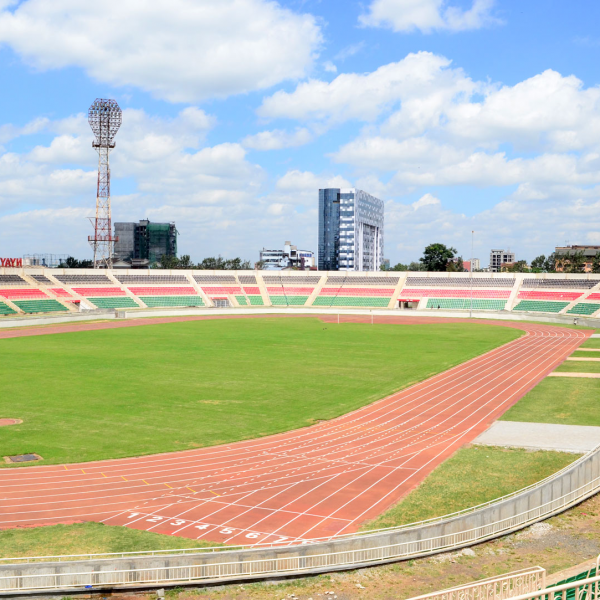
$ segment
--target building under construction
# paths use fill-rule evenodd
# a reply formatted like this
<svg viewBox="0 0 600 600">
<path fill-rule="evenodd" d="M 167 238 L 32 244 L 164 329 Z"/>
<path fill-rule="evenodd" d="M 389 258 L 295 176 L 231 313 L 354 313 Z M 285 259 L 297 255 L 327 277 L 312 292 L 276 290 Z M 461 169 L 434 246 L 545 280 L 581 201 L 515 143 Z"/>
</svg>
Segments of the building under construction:
<svg viewBox="0 0 600 600">
<path fill-rule="evenodd" d="M 146 268 L 160 262 L 162 255 L 177 257 L 177 231 L 175 223 L 154 223 L 147 220 L 140 220 L 139 223 L 114 223 L 115 238 L 118 238 L 114 247 L 114 254 L 115 266 Z"/>
</svg>

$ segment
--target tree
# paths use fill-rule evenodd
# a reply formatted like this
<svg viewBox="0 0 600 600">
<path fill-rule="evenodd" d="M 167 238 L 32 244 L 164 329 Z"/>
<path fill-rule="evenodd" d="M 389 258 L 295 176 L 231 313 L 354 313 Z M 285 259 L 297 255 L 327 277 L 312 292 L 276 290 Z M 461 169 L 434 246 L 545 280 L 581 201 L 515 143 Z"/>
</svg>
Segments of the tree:
<svg viewBox="0 0 600 600">
<path fill-rule="evenodd" d="M 521 260 L 516 262 L 516 263 L 507 267 L 503 267 L 501 271 L 510 272 L 515 272 L 520 273 L 531 272 L 525 260 Z"/>
<path fill-rule="evenodd" d="M 166 255 L 162 255 L 159 262 L 158 262 L 151 266 L 154 268 L 165 269 L 170 270 L 179 268 L 179 259 L 175 256 Z"/>
<path fill-rule="evenodd" d="M 592 261 L 592 272 L 595 273 L 600 273 L 600 252 L 598 252 L 595 256 Z"/>
<path fill-rule="evenodd" d="M 539 256 L 532 260 L 531 263 L 531 267 L 532 269 L 541 270 L 539 271 L 545 270 L 544 268 L 546 264 L 546 259 L 545 255 L 539 255 Z"/>
<path fill-rule="evenodd" d="M 425 270 L 430 272 L 437 271 L 437 272 L 446 271 L 449 261 L 455 256 L 456 250 L 455 248 L 445 246 L 444 244 L 438 243 L 434 243 L 425 248 L 423 256 L 420 260 Z"/>
<path fill-rule="evenodd" d="M 424 271 L 425 269 L 422 263 L 416 261 L 412 261 L 408 266 L 407 270 L 412 272 L 419 271 Z"/>
<path fill-rule="evenodd" d="M 462 258 L 463 257 L 459 257 L 454 261 L 449 261 L 447 265 L 446 270 L 449 272 L 464 272 L 464 262 Z"/>
<path fill-rule="evenodd" d="M 569 273 L 584 273 L 586 261 L 583 252 L 575 252 L 567 255 L 562 256 L 562 271 Z"/>
<path fill-rule="evenodd" d="M 385 270 L 390 271 L 407 271 L 409 270 L 409 266 L 405 264 L 401 263 L 397 263 L 397 264 Z"/>
<path fill-rule="evenodd" d="M 59 264 L 59 268 L 93 268 L 93 260 L 78 260 L 71 256 L 70 256 L 64 261 Z"/>
<path fill-rule="evenodd" d="M 252 267 L 249 261 L 242 261 L 242 259 L 238 257 L 233 259 L 224 259 L 220 255 L 217 257 L 211 257 L 203 259 L 197 266 L 196 268 L 202 270 L 250 270 Z"/>
</svg>

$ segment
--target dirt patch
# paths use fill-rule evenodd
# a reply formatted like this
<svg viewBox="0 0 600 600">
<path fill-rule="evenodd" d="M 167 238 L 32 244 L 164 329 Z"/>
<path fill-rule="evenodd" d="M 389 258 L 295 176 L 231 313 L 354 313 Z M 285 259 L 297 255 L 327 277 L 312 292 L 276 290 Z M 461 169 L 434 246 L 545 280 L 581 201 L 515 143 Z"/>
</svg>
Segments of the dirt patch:
<svg viewBox="0 0 600 600">
<path fill-rule="evenodd" d="M 21 419 L 7 418 L 0 418 L 0 427 L 4 426 L 8 426 L 20 424 L 23 422 Z"/>
</svg>

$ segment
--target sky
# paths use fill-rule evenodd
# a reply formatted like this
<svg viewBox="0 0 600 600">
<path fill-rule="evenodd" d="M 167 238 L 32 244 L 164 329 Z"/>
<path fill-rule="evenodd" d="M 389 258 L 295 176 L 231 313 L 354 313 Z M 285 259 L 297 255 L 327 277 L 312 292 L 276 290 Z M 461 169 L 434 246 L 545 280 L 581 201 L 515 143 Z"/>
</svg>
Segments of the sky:
<svg viewBox="0 0 600 600">
<path fill-rule="evenodd" d="M 487 266 L 490 248 L 510 249 L 525 261 L 551 252 L 556 244 L 600 244 L 600 34 L 600 3 L 590 0 L 279 0 L 102 0 L 0 0 L 0 257 L 49 252 L 91 258 L 88 237 L 95 208 L 97 161 L 86 111 L 96 98 L 116 99 L 124 113 L 111 158 L 112 221 L 175 221 L 179 232 L 179 252 L 195 259 L 219 255 L 257 261 L 260 248 L 281 248 L 287 239 L 300 248 L 317 251 L 318 189 L 322 187 L 357 187 L 385 200 L 385 255 L 392 263 L 418 260 L 428 243 L 452 245 L 465 259 L 471 256 L 472 230 L 475 255 Z"/>
</svg>

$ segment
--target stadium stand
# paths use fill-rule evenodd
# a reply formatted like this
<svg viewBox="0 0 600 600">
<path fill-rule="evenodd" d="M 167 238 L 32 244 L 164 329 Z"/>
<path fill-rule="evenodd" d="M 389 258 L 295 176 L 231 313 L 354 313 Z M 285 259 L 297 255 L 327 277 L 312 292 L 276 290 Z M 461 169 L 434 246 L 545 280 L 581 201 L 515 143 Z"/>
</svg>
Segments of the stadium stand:
<svg viewBox="0 0 600 600">
<path fill-rule="evenodd" d="M 206 283 L 207 284 L 238 284 L 235 275 L 213 275 L 205 274 L 198 275 L 194 274 L 193 277 L 195 281 L 201 285 Z"/>
<path fill-rule="evenodd" d="M 142 285 L 173 284 L 184 284 L 189 285 L 189 281 L 185 275 L 127 275 L 115 274 L 115 278 L 122 284 L 127 285 L 133 284 Z"/>
<path fill-rule="evenodd" d="M 582 296 L 583 292 L 557 292 L 535 291 L 521 291 L 518 295 L 518 299 L 529 300 L 565 300 L 572 301 L 576 300 Z"/>
<path fill-rule="evenodd" d="M 513 309 L 513 311 L 543 312 L 552 313 L 558 313 L 568 306 L 569 302 L 535 301 L 537 300 L 521 300 Z"/>
<path fill-rule="evenodd" d="M 16 314 L 16 311 L 3 302 L 0 302 L 0 315 L 11 315 Z"/>
<path fill-rule="evenodd" d="M 471 301 L 470 299 L 456 299 L 437 297 L 432 298 L 428 298 L 426 309 L 433 309 L 467 310 L 471 309 L 476 310 L 503 310 L 506 304 L 506 300 L 485 299 L 475 298 Z"/>
<path fill-rule="evenodd" d="M 357 297 L 335 296 L 319 296 L 313 301 L 313 306 L 348 307 L 387 307 L 391 298 L 379 297 Z"/>
<path fill-rule="evenodd" d="M 68 312 L 68 309 L 54 299 L 47 299 L 43 300 L 20 300 L 14 301 L 14 304 L 19 307 L 19 309 L 28 314 L 37 313 L 60 312 Z"/>
<path fill-rule="evenodd" d="M 262 306 L 265 304 L 261 295 L 247 295 L 248 299 L 250 303 L 250 305 L 257 306 Z"/>
<path fill-rule="evenodd" d="M 84 274 L 70 274 L 66 275 L 56 275 L 55 278 L 63 284 L 71 286 L 72 285 L 113 285 L 113 282 L 104 274 L 96 274 L 92 275 Z"/>
<path fill-rule="evenodd" d="M 0 297 L 3 297 L 9 300 L 20 299 L 26 300 L 27 299 L 46 299 L 49 297 L 44 292 L 36 288 L 28 288 L 24 289 L 0 289 Z"/>
<path fill-rule="evenodd" d="M 343 286 L 341 287 L 323 287 L 314 301 L 312 306 L 326 306 L 371 307 L 387 307 L 394 293 L 394 288 L 368 288 Z M 334 278 L 329 277 L 328 283 Z"/>
<path fill-rule="evenodd" d="M 509 288 L 514 286 L 515 282 L 515 277 L 469 277 L 461 274 L 460 276 L 450 277 L 441 277 L 437 276 L 427 277 L 408 276 L 405 285 L 407 287 L 457 287 L 457 284 L 467 287 L 486 287 L 495 288 L 500 287 Z"/>
<path fill-rule="evenodd" d="M 303 276 L 263 275 L 262 278 L 266 285 L 281 285 L 283 281 L 288 285 L 294 286 L 295 285 L 314 285 L 318 284 L 321 278 L 320 276 Z"/>
<path fill-rule="evenodd" d="M 240 306 L 247 306 L 248 304 L 248 302 L 246 296 L 238 295 L 235 296 L 235 297 L 237 301 Z"/>
<path fill-rule="evenodd" d="M 135 295 L 139 297 L 142 296 L 197 296 L 196 291 L 193 287 L 174 287 L 170 286 L 158 287 L 136 287 L 128 286 L 128 290 Z"/>
<path fill-rule="evenodd" d="M 155 308 L 156 307 L 183 307 L 204 306 L 204 303 L 201 297 L 197 295 L 193 296 L 183 296 L 140 296 L 140 300 L 149 307 Z"/>
<path fill-rule="evenodd" d="M 586 300 L 600 300 L 600 293 L 593 293 L 588 296 L 587 296 Z"/>
<path fill-rule="evenodd" d="M 15 285 L 29 285 L 27 281 L 18 275 L 8 274 L 6 275 L 0 275 L 0 286 L 6 285 L 10 286 Z"/>
<path fill-rule="evenodd" d="M 242 275 L 238 277 L 241 284 L 257 284 L 256 276 L 252 275 Z"/>
<path fill-rule="evenodd" d="M 125 296 L 126 294 L 124 291 L 117 287 L 102 287 L 98 288 L 94 287 L 76 288 L 72 288 L 75 293 L 83 297 L 97 297 L 104 296 L 108 297 Z"/>
<path fill-rule="evenodd" d="M 139 308 L 138 304 L 130 297 L 122 296 L 120 297 L 90 297 L 87 299 L 99 308 L 109 309 L 124 308 Z"/>
<path fill-rule="evenodd" d="M 600 310 L 600 304 L 592 303 L 588 303 L 582 302 L 577 304 L 568 310 L 566 314 L 589 315 L 593 315 L 596 311 Z"/>
<path fill-rule="evenodd" d="M 571 288 L 590 289 L 600 283 L 600 279 L 590 280 L 584 280 L 578 279 L 574 280 L 562 279 L 544 279 L 524 278 L 522 286 L 524 288 Z"/>
<path fill-rule="evenodd" d="M 402 291 L 404 295 L 410 294 L 412 298 L 429 297 L 434 296 L 438 298 L 471 298 L 483 298 L 508 299 L 510 295 L 510 290 L 496 289 L 498 290 L 486 290 L 476 289 L 472 290 L 466 289 L 456 289 L 452 290 L 448 289 L 421 289 L 417 288 L 411 289 L 406 288 Z"/>
<path fill-rule="evenodd" d="M 38 283 L 44 285 L 55 285 L 49 278 L 44 275 L 39 275 L 35 274 L 37 275 L 33 275 L 29 276 L 31 277 Z"/>
<path fill-rule="evenodd" d="M 62 288 L 50 288 L 52 289 L 48 290 L 56 296 L 62 298 L 73 298 L 73 296 L 66 290 Z"/>
<path fill-rule="evenodd" d="M 201 288 L 206 295 L 210 297 L 216 295 L 222 296 L 223 295 L 233 295 L 242 293 L 242 288 L 238 286 L 208 286 L 202 285 Z"/>
</svg>

